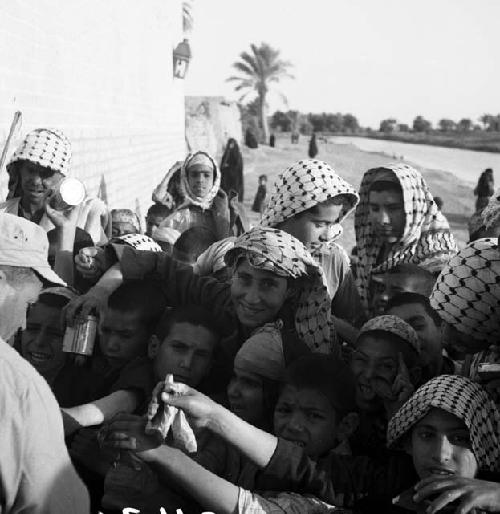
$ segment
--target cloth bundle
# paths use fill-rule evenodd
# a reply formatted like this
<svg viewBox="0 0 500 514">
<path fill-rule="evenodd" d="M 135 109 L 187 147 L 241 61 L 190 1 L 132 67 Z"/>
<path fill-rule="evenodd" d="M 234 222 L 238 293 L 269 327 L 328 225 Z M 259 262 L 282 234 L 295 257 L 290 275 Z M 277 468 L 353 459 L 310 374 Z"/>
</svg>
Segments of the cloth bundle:
<svg viewBox="0 0 500 514">
<path fill-rule="evenodd" d="M 175 446 L 189 453 L 193 453 L 197 451 L 197 444 L 195 436 L 192 429 L 189 424 L 183 411 L 162 402 L 160 396 L 167 388 L 169 393 L 173 393 L 179 395 L 183 394 L 184 385 L 173 382 L 173 375 L 167 374 L 165 381 L 160 383 L 154 388 L 151 401 L 148 408 L 148 422 L 145 429 L 146 434 L 159 435 L 164 442 L 171 428 Z"/>
</svg>

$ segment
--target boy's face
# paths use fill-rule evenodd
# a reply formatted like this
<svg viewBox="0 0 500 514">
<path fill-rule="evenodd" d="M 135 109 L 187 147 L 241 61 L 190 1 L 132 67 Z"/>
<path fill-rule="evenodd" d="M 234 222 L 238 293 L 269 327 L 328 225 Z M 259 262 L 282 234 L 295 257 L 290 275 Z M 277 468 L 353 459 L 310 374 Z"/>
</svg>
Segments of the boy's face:
<svg viewBox="0 0 500 514">
<path fill-rule="evenodd" d="M 235 367 L 231 380 L 228 386 L 227 393 L 231 411 L 244 420 L 250 423 L 257 425 L 261 424 L 265 418 L 263 379 L 257 374 Z"/>
<path fill-rule="evenodd" d="M 150 357 L 154 358 L 154 371 L 156 380 L 164 380 L 167 374 L 173 374 L 175 382 L 180 382 L 196 388 L 209 371 L 212 363 L 214 349 L 217 342 L 216 335 L 204 327 L 185 322 L 174 324 L 163 341 L 155 346 L 150 342 L 149 353 Z"/>
<path fill-rule="evenodd" d="M 111 308 L 103 309 L 100 319 L 99 326 L 99 342 L 101 351 L 109 363 L 114 367 L 121 367 L 137 357 L 146 355 L 149 332 L 147 326 L 142 321 L 139 312 L 122 312 Z"/>
<path fill-rule="evenodd" d="M 28 313 L 26 329 L 22 332 L 21 343 L 21 350 L 22 356 L 36 368 L 38 372 L 48 380 L 52 380 L 65 363 L 66 357 L 62 350 L 64 334 L 61 323 L 61 309 L 56 307 L 51 307 L 39 302 L 32 305 Z"/>
<path fill-rule="evenodd" d="M 279 228 L 293 236 L 300 241 L 306 246 L 317 243 L 329 241 L 333 236 L 335 226 L 343 206 L 342 201 L 327 201 L 320 204 L 313 210 L 306 211 L 286 220 L 278 226 Z"/>
<path fill-rule="evenodd" d="M 387 340 L 381 337 L 376 337 L 368 333 L 362 335 L 356 343 L 351 360 L 351 368 L 356 380 L 356 400 L 358 408 L 365 411 L 377 411 L 381 408 L 381 403 L 376 391 L 376 386 L 379 384 L 392 386 L 398 372 L 399 360 L 399 355 L 402 351 L 401 346 L 394 341 Z"/>
<path fill-rule="evenodd" d="M 112 224 L 112 237 L 118 237 L 129 234 L 136 234 L 137 232 L 136 228 L 134 227 L 132 223 L 127 222 L 123 222 L 113 221 Z"/>
<path fill-rule="evenodd" d="M 64 176 L 60 173 L 28 161 L 24 161 L 20 164 L 19 171 L 23 195 L 29 202 L 40 203 L 44 201 L 57 186 Z"/>
<path fill-rule="evenodd" d="M 372 276 L 371 305 L 371 309 L 374 315 L 379 315 L 384 314 L 387 305 L 390 299 L 400 293 L 407 292 L 416 293 L 428 297 L 433 286 L 428 281 L 422 280 L 410 273 L 385 273 Z"/>
<path fill-rule="evenodd" d="M 200 198 L 207 196 L 213 186 L 214 180 L 214 172 L 206 167 L 194 166 L 187 169 L 187 180 L 190 188 L 194 195 Z"/>
<path fill-rule="evenodd" d="M 436 324 L 434 320 L 429 314 L 423 305 L 419 303 L 409 303 L 392 307 L 386 314 L 398 316 L 409 324 L 414 329 L 417 334 L 422 346 L 422 356 L 423 364 L 426 365 L 436 361 L 442 362 L 442 353 L 441 326 Z"/>
<path fill-rule="evenodd" d="M 287 279 L 265 270 L 259 270 L 251 266 L 247 260 L 243 260 L 239 265 L 232 278 L 231 285 L 231 296 L 239 321 L 245 326 L 254 328 L 274 320 L 289 294 Z"/>
<path fill-rule="evenodd" d="M 469 432 L 464 422 L 455 416 L 441 409 L 433 408 L 425 417 L 416 424 L 412 431 L 411 436 L 410 448 L 415 468 L 420 479 L 431 477 L 442 478 L 448 476 L 455 476 L 467 478 L 474 478 L 478 470 L 478 464 L 473 452 Z"/>
<path fill-rule="evenodd" d="M 158 228 L 161 223 L 165 220 L 165 216 L 159 215 L 149 214 L 146 218 L 146 235 L 150 237 L 152 237 L 152 233 L 155 228 Z"/>
<path fill-rule="evenodd" d="M 319 457 L 335 447 L 337 439 L 337 421 L 335 411 L 325 394 L 313 389 L 299 389 L 291 385 L 286 385 L 283 389 L 275 408 L 274 417 L 274 429 L 275 435 L 294 442 L 303 447 L 308 456 L 314 459 Z"/>
<path fill-rule="evenodd" d="M 377 235 L 382 240 L 388 243 L 395 243 L 402 237 L 405 225 L 405 216 L 402 192 L 390 190 L 384 191 L 370 191 L 369 196 L 369 217 Z"/>
</svg>

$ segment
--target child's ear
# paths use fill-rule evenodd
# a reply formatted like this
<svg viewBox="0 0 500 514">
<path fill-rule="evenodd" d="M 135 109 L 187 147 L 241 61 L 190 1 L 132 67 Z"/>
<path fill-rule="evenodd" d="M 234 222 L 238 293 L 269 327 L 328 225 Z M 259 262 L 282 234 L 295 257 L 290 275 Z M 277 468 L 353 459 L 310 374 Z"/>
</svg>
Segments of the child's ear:
<svg viewBox="0 0 500 514">
<path fill-rule="evenodd" d="M 157 336 L 153 334 L 150 338 L 148 345 L 148 358 L 153 359 L 157 356 L 161 343 Z"/>
<path fill-rule="evenodd" d="M 340 440 L 346 440 L 355 432 L 359 425 L 359 415 L 354 412 L 350 412 L 343 417 L 338 426 L 337 431 L 337 438 Z"/>
</svg>

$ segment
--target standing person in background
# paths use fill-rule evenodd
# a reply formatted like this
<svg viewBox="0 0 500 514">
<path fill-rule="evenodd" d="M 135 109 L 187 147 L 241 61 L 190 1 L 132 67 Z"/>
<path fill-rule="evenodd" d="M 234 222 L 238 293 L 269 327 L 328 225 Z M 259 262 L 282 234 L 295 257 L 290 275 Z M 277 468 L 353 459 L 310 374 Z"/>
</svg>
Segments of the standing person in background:
<svg viewBox="0 0 500 514">
<path fill-rule="evenodd" d="M 432 273 L 439 272 L 449 259 L 457 250 L 454 238 L 450 231 L 448 221 L 438 209 L 424 179 L 416 169 L 401 163 L 390 164 L 369 170 L 364 174 L 360 188 L 360 201 L 357 207 L 355 217 L 355 228 L 359 262 L 357 270 L 357 283 L 364 307 L 368 312 L 372 297 L 369 287 L 373 274 L 384 273 L 402 263 L 416 264 Z"/>
<path fill-rule="evenodd" d="M 181 194 L 180 203 L 174 205 L 172 213 L 161 223 L 160 227 L 172 227 L 181 233 L 194 226 L 204 227 L 216 234 L 217 239 L 222 239 L 230 235 L 230 214 L 228 196 L 220 186 L 221 182 L 221 173 L 213 158 L 207 152 L 199 151 L 188 156 L 180 169 L 180 190 Z"/>
<path fill-rule="evenodd" d="M 239 202 L 243 202 L 244 196 L 243 162 L 242 155 L 237 142 L 234 138 L 230 138 L 228 141 L 221 160 L 220 170 L 221 172 L 221 187 L 229 197 L 231 191 L 235 191 L 237 193 Z"/>
<path fill-rule="evenodd" d="M 274 148 L 275 146 L 275 141 L 276 139 L 274 134 L 273 132 L 270 136 L 270 138 L 269 143 L 270 147 Z"/>
<path fill-rule="evenodd" d="M 252 212 L 257 212 L 261 214 L 264 211 L 267 192 L 267 175 L 263 174 L 258 177 L 258 188 L 254 200 L 252 207 Z"/>
<path fill-rule="evenodd" d="M 481 174 L 478 180 L 478 182 L 474 191 L 474 195 L 477 196 L 476 202 L 475 206 L 476 212 L 481 211 L 485 208 L 488 203 L 489 199 L 494 193 L 494 181 L 493 170 L 490 168 L 486 168 Z"/>
<path fill-rule="evenodd" d="M 12 214 L 25 218 L 39 225 L 47 232 L 54 228 L 54 224 L 51 218 L 47 214 L 45 206 L 53 192 L 64 178 L 69 174 L 72 151 L 70 142 L 61 131 L 53 129 L 39 128 L 27 134 L 25 138 L 14 153 L 7 166 L 7 171 L 9 175 L 9 191 L 6 202 L 0 203 L 0 212 Z M 81 205 L 77 222 L 77 226 L 89 233 L 95 243 L 106 240 L 104 229 L 109 222 L 107 207 L 103 202 L 95 198 L 86 198 Z"/>
<path fill-rule="evenodd" d="M 318 153 L 318 149 L 316 139 L 316 135 L 317 134 L 313 133 L 309 143 L 308 154 L 308 156 L 312 159 L 314 159 Z"/>
</svg>

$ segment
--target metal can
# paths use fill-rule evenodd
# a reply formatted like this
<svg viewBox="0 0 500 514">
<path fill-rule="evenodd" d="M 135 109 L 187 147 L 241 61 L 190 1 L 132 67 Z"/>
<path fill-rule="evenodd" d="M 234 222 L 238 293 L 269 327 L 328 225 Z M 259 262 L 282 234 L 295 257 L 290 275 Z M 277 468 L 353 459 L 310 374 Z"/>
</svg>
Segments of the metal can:
<svg viewBox="0 0 500 514">
<path fill-rule="evenodd" d="M 97 331 L 97 317 L 93 315 L 87 315 L 89 316 L 77 318 L 74 326 L 68 326 L 66 329 L 63 341 L 63 352 L 72 353 L 89 356 L 92 355 Z"/>
<path fill-rule="evenodd" d="M 71 178 L 64 178 L 58 185 L 50 199 L 50 206 L 54 209 L 60 211 L 64 211 L 72 207 L 79 205 L 85 198 L 86 192 L 84 184 L 78 179 L 70 177 Z"/>
</svg>

